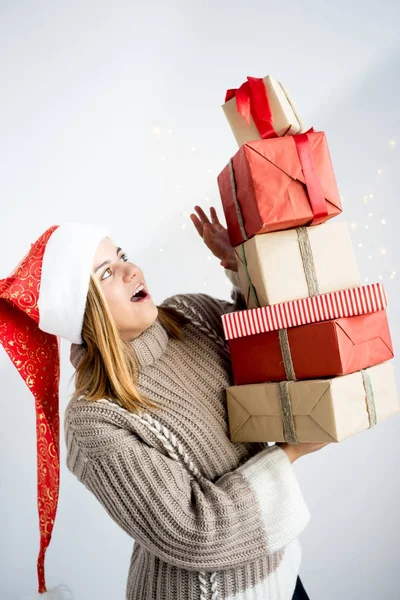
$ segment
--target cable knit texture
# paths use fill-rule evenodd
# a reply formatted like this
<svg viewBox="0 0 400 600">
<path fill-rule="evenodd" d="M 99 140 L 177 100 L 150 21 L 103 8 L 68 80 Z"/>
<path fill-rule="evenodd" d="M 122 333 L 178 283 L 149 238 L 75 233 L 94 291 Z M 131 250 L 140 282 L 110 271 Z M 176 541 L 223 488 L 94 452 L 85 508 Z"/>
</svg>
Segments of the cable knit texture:
<svg viewBox="0 0 400 600">
<path fill-rule="evenodd" d="M 183 341 L 170 338 L 158 319 L 136 339 L 131 342 L 140 366 L 138 386 L 141 392 L 158 402 L 161 408 L 134 414 L 112 401 L 104 399 L 91 403 L 82 398 L 68 404 L 65 412 L 64 429 L 67 448 L 67 467 L 96 497 L 109 515 L 134 541 L 126 589 L 126 600 L 291 600 L 300 566 L 301 552 L 298 536 L 310 520 L 310 515 L 302 495 L 291 463 L 282 448 L 264 443 L 232 443 L 229 438 L 225 389 L 233 383 L 227 344 L 223 338 L 221 314 L 244 307 L 242 298 L 235 286 L 232 295 L 233 303 L 213 298 L 205 294 L 181 294 L 167 299 L 163 303 L 184 313 L 189 319 Z M 85 351 L 83 346 L 71 345 L 71 362 L 76 367 Z M 236 284 L 235 276 L 228 273 L 229 278 Z"/>
</svg>

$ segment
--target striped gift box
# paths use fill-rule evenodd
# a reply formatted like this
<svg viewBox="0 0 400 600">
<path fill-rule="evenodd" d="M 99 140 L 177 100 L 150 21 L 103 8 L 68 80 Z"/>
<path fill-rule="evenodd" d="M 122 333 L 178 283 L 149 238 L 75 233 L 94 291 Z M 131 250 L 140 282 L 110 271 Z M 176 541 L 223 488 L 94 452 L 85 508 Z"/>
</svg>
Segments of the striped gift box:
<svg viewBox="0 0 400 600">
<path fill-rule="evenodd" d="M 387 300 L 384 288 L 381 282 L 364 286 L 337 291 L 316 296 L 263 307 L 233 312 L 222 315 L 223 328 L 226 340 L 287 328 L 339 318 L 361 315 L 385 309 L 387 305 Z"/>
</svg>

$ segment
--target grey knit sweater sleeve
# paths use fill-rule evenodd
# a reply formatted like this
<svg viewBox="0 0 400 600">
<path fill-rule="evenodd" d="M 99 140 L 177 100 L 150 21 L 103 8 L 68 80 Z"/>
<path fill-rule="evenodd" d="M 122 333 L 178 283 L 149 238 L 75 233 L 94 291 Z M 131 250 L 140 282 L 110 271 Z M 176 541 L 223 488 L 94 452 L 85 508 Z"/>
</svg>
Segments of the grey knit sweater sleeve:
<svg viewBox="0 0 400 600">
<path fill-rule="evenodd" d="M 285 452 L 279 446 L 273 446 L 258 453 L 236 469 L 212 481 L 202 476 L 194 477 L 185 466 L 143 442 L 134 432 L 134 418 L 112 406 L 86 403 L 73 416 L 66 413 L 66 442 L 69 449 L 67 466 L 96 497 L 113 520 L 130 536 L 142 544 L 147 550 L 166 562 L 185 569 L 211 571 L 236 567 L 282 549 L 299 535 L 308 522 L 310 517 L 291 464 Z"/>
</svg>

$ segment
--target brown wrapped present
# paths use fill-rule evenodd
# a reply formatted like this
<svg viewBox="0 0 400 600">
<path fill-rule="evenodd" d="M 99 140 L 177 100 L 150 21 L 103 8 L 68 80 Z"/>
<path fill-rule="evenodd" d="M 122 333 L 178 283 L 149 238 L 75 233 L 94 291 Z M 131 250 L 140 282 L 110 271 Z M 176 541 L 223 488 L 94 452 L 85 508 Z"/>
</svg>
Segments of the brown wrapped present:
<svg viewBox="0 0 400 600">
<path fill-rule="evenodd" d="M 359 286 L 361 285 L 356 259 L 347 225 L 344 221 L 333 221 L 316 226 L 299 228 L 264 234 L 255 236 L 235 249 L 241 288 L 245 298 L 247 308 L 272 305 Z"/>
<path fill-rule="evenodd" d="M 320 379 L 291 382 L 249 384 L 227 388 L 227 402 L 230 436 L 231 442 L 314 442 L 318 443 L 331 442 L 340 442 L 365 430 L 398 413 L 400 409 L 392 360 L 380 364 L 355 373 L 328 379 Z"/>
</svg>

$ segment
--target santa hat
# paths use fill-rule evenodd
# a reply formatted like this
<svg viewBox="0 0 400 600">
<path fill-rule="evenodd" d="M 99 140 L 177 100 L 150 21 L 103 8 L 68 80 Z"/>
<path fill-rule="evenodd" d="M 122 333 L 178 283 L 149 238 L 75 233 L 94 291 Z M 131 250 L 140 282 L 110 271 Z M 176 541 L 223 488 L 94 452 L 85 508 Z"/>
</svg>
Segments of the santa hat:
<svg viewBox="0 0 400 600">
<path fill-rule="evenodd" d="M 60 336 L 76 344 L 82 343 L 81 333 L 93 260 L 99 244 L 109 234 L 106 230 L 79 223 L 67 223 L 48 228 L 31 247 L 28 253 L 6 279 L 0 280 L 0 341 L 35 398 L 37 442 L 37 489 L 40 537 L 40 548 L 37 562 L 38 584 L 38 595 L 29 597 L 44 600 L 69 600 L 72 596 L 70 590 L 62 584 L 50 590 L 46 589 L 44 564 L 46 551 L 50 542 L 58 503 L 60 462 L 59 419 Z"/>
</svg>

